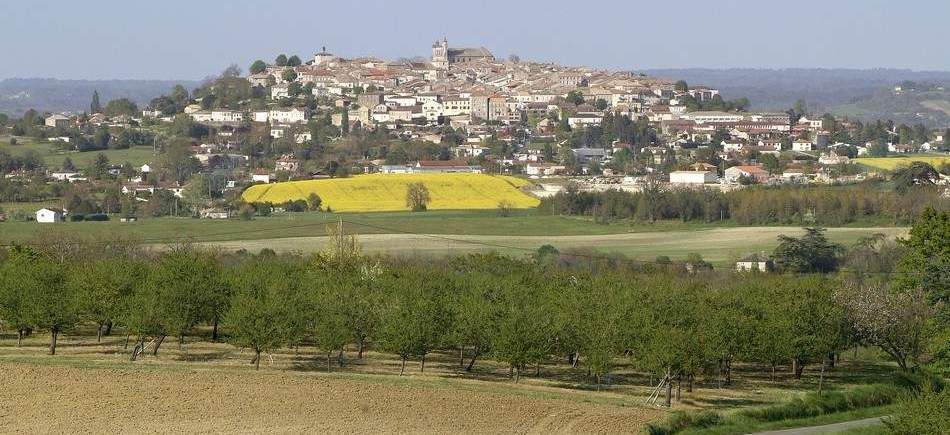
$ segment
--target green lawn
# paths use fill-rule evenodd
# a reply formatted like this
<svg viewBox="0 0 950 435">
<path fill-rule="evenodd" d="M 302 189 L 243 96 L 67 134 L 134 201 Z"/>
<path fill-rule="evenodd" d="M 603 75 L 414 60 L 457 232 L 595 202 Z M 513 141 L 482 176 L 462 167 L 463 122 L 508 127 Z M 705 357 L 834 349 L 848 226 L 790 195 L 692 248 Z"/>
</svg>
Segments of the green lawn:
<svg viewBox="0 0 950 435">
<path fill-rule="evenodd" d="M 89 152 L 64 151 L 60 150 L 57 144 L 48 142 L 40 142 L 28 137 L 17 137 L 17 145 L 10 145 L 10 136 L 0 136 L 0 149 L 9 151 L 12 155 L 19 156 L 30 150 L 36 151 L 42 156 L 47 167 L 54 169 L 60 168 L 65 158 L 69 157 L 77 168 L 83 168 L 92 164 L 100 153 L 105 154 L 111 163 L 120 164 L 128 162 L 134 165 L 140 165 L 153 161 L 154 155 L 150 146 L 132 148 L 121 150 L 87 151 Z"/>
<path fill-rule="evenodd" d="M 615 253 L 642 260 L 652 260 L 661 254 L 679 260 L 691 253 L 698 253 L 718 266 L 728 264 L 736 258 L 754 252 L 774 250 L 779 234 L 798 235 L 803 231 L 797 227 L 740 227 L 732 225 L 666 222 L 651 225 L 630 223 L 598 224 L 586 218 L 542 215 L 533 210 L 524 210 L 502 218 L 494 211 L 450 211 L 324 214 L 320 213 L 294 213 L 251 220 L 214 220 L 183 218 L 143 219 L 137 222 L 72 222 L 43 226 L 44 231 L 53 230 L 95 238 L 118 236 L 130 237 L 149 244 L 161 245 L 179 242 L 199 242 L 217 245 L 227 249 L 245 249 L 254 252 L 267 248 L 280 252 L 298 251 L 309 252 L 320 250 L 325 242 L 326 226 L 336 224 L 341 218 L 348 232 L 359 234 L 366 253 L 383 253 L 400 256 L 438 256 L 480 251 L 494 251 L 520 256 L 530 252 L 545 244 L 550 244 L 562 250 L 582 249 L 611 254 Z M 827 234 L 832 241 L 849 245 L 861 237 L 880 232 L 892 237 L 905 236 L 906 227 L 869 227 L 865 228 L 830 228 Z M 0 243 L 25 242 L 37 235 L 41 224 L 30 222 L 7 222 L 0 225 Z"/>
</svg>

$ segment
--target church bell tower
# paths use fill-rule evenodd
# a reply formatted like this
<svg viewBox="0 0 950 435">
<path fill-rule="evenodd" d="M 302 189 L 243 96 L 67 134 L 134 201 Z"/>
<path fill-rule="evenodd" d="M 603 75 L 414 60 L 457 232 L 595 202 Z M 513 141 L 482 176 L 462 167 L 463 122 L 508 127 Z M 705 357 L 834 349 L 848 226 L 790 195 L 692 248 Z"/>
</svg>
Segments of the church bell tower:
<svg viewBox="0 0 950 435">
<path fill-rule="evenodd" d="M 448 52 L 448 45 L 447 40 L 444 36 L 442 40 L 437 40 L 432 46 L 432 58 L 431 62 L 436 69 L 447 69 L 449 65 Z"/>
</svg>

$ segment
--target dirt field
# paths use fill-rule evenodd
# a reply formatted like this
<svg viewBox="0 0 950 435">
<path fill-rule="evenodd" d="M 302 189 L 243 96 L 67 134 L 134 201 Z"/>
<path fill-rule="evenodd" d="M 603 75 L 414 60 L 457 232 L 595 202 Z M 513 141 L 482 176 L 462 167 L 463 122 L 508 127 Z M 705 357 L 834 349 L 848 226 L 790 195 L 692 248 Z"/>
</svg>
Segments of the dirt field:
<svg viewBox="0 0 950 435">
<path fill-rule="evenodd" d="M 469 432 L 566 433 L 589 432 L 636 432 L 647 420 L 661 417 L 661 411 L 640 408 L 486 391 L 459 381 L 457 389 L 388 381 L 384 379 L 356 380 L 316 374 L 182 369 L 178 370 L 87 368 L 0 362 L 0 433 L 134 433 L 153 432 L 242 433 L 357 432 L 446 433 Z"/>
</svg>

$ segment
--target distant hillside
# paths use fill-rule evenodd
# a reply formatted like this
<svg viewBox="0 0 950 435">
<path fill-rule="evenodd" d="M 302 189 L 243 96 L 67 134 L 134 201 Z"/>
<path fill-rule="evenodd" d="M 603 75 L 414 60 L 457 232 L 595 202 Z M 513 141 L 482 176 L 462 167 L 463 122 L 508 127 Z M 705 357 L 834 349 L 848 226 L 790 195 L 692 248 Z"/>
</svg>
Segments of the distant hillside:
<svg viewBox="0 0 950 435">
<path fill-rule="evenodd" d="M 792 107 L 798 99 L 804 99 L 811 110 L 818 112 L 826 111 L 831 108 L 867 99 L 884 90 L 904 81 L 943 83 L 950 83 L 950 72 L 891 69 L 858 70 L 854 69 L 704 69 L 696 68 L 692 69 L 656 69 L 642 71 L 648 74 L 677 80 L 681 79 L 692 85 L 706 85 L 720 89 L 726 98 L 748 97 L 754 110 L 784 110 Z"/>
<path fill-rule="evenodd" d="M 168 92 L 177 84 L 181 84 L 190 90 L 199 85 L 198 81 L 136 80 L 69 80 L 47 79 L 5 79 L 0 82 L 0 112 L 18 116 L 30 108 L 40 111 L 59 112 L 69 111 L 74 112 L 88 111 L 92 93 L 98 89 L 103 106 L 110 100 L 120 98 L 128 98 L 141 105 L 147 104 L 152 98 Z"/>
<path fill-rule="evenodd" d="M 898 123 L 913 124 L 921 123 L 929 127 L 940 128 L 950 127 L 950 92 L 943 89 L 921 90 L 904 90 L 896 93 L 893 87 L 879 90 L 870 96 L 830 108 L 829 111 L 835 114 L 864 120 L 871 119 L 891 119 Z"/>
</svg>

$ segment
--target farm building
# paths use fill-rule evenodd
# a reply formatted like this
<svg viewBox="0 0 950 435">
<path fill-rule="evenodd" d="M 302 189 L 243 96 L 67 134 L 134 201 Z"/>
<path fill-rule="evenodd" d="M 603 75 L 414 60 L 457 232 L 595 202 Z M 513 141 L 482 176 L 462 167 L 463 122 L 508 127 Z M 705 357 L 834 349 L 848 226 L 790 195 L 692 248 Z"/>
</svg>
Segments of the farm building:
<svg viewBox="0 0 950 435">
<path fill-rule="evenodd" d="M 670 183 L 675 184 L 697 184 L 718 183 L 718 176 L 715 172 L 709 171 L 674 171 L 670 173 Z"/>
<path fill-rule="evenodd" d="M 53 208 L 42 208 L 36 212 L 36 221 L 40 223 L 55 223 L 64 221 L 65 211 L 61 209 Z"/>
</svg>

